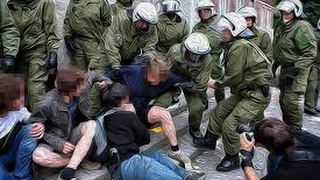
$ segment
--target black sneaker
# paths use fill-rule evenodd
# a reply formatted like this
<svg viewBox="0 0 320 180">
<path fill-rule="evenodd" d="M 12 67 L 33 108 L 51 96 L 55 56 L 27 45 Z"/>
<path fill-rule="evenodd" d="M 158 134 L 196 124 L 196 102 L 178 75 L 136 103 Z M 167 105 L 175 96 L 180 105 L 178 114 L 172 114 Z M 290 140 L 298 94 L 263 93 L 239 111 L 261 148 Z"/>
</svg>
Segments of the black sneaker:
<svg viewBox="0 0 320 180">
<path fill-rule="evenodd" d="M 204 137 L 200 138 L 195 138 L 193 139 L 193 143 L 195 147 L 201 147 L 213 150 L 215 150 L 216 146 L 216 142 L 218 138 L 219 137 L 215 135 L 208 131 L 207 131 L 206 135 Z"/>
<path fill-rule="evenodd" d="M 241 168 L 240 167 L 240 162 L 238 154 L 234 155 L 229 155 L 227 154 L 218 165 L 216 168 L 217 171 L 226 172 L 237 169 Z"/>
<path fill-rule="evenodd" d="M 185 180 L 203 180 L 207 177 L 206 176 L 205 172 L 202 172 L 190 171 L 187 175 Z"/>
</svg>

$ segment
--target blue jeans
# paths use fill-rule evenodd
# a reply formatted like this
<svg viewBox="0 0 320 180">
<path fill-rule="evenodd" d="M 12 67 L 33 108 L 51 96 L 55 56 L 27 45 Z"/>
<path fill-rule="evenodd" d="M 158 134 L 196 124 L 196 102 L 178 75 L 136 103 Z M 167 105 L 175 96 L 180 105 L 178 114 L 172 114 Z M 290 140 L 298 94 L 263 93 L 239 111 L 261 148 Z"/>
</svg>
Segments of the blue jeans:
<svg viewBox="0 0 320 180">
<path fill-rule="evenodd" d="M 182 180 L 186 178 L 187 173 L 185 169 L 180 167 L 175 164 L 165 155 L 161 153 L 157 152 L 151 152 L 147 154 L 137 154 L 133 156 L 129 159 L 122 162 L 120 166 L 114 175 L 116 179 L 125 180 L 156 180 L 163 179 L 178 180 Z M 120 173 L 120 178 L 119 176 Z"/>
<path fill-rule="evenodd" d="M 36 147 L 37 143 L 37 140 L 33 139 L 30 135 L 31 127 L 31 125 L 26 125 L 28 126 L 23 126 L 22 128 L 16 136 L 10 148 L 10 151 L 3 154 L 0 154 L 0 174 L 1 180 L 32 180 L 32 155 L 33 151 Z M 9 171 L 5 168 L 9 164 L 14 164 L 14 168 L 12 173 L 8 172 Z"/>
</svg>

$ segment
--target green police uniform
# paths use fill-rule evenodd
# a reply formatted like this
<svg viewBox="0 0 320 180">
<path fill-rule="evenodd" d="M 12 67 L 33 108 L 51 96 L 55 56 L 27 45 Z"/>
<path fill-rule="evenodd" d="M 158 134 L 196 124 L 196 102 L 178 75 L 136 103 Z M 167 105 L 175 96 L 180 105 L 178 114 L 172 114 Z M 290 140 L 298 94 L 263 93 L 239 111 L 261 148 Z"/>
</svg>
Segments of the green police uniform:
<svg viewBox="0 0 320 180">
<path fill-rule="evenodd" d="M 209 26 L 214 22 L 214 18 L 211 18 L 211 20 L 207 22 L 205 22 L 201 21 L 194 26 L 193 31 L 194 32 L 198 32 L 202 33 L 206 35 L 209 41 L 211 49 L 210 54 L 212 57 L 214 63 L 211 77 L 214 79 L 218 79 L 222 77 L 223 73 L 223 66 L 220 60 L 220 56 L 222 52 L 223 48 L 222 38 L 221 34 L 216 31 Z M 225 98 L 224 90 L 223 88 L 221 89 L 215 89 L 215 98 L 217 102 L 219 102 Z"/>
<path fill-rule="evenodd" d="M 255 35 L 254 37 L 249 40 L 251 40 L 258 46 L 267 57 L 272 64 L 273 62 L 272 44 L 271 40 L 270 35 L 265 31 L 261 29 L 254 26 L 251 28 L 250 29 Z"/>
<path fill-rule="evenodd" d="M 116 17 L 120 16 L 125 17 L 127 16 L 127 12 L 125 11 L 130 7 L 127 7 L 122 4 L 119 1 L 111 5 L 112 12 L 112 16 Z"/>
<path fill-rule="evenodd" d="M 244 39 L 236 39 L 235 41 L 228 43 L 227 47 L 226 47 L 224 56 L 225 66 L 225 74 L 221 80 L 216 81 L 215 86 L 218 87 L 230 87 L 232 95 L 228 98 L 221 101 L 209 115 L 209 122 L 208 131 L 214 134 L 222 136 L 224 148 L 227 154 L 234 155 L 239 152 L 239 136 L 236 130 L 237 125 L 241 123 L 254 123 L 262 119 L 264 111 L 269 104 L 271 99 L 269 87 L 272 76 L 271 68 L 271 64 L 268 59 L 260 49 L 254 43 Z"/>
<path fill-rule="evenodd" d="M 186 39 L 189 34 L 189 27 L 186 21 L 186 19 L 176 14 L 173 19 L 170 19 L 167 15 L 163 14 L 162 13 L 159 17 L 159 21 L 157 24 L 157 29 L 158 37 L 159 39 L 157 44 L 156 49 L 159 53 L 164 53 L 164 54 L 168 52 L 172 45 L 181 43 L 184 39 Z"/>
<path fill-rule="evenodd" d="M 207 93 L 206 95 L 207 84 L 210 78 L 213 65 L 213 61 L 211 55 L 209 54 L 205 57 L 199 66 L 195 67 L 188 65 L 187 61 L 184 56 L 182 49 L 183 44 L 177 44 L 172 46 L 167 55 L 166 59 L 171 66 L 171 72 L 178 74 L 190 79 L 195 85 L 191 88 L 184 91 L 186 99 L 189 112 L 189 125 L 193 132 L 194 131 L 198 130 L 200 126 L 203 112 L 205 108 L 207 101 Z M 158 98 L 157 98 L 154 105 L 156 105 L 164 107 L 168 107 L 172 102 L 172 96 L 176 93 L 168 92 Z"/>
<path fill-rule="evenodd" d="M 5 55 L 9 55 L 15 57 L 17 55 L 20 43 L 20 35 L 19 31 L 16 26 L 13 18 L 6 4 L 6 1 L 1 1 L 0 4 L 0 57 Z"/>
<path fill-rule="evenodd" d="M 105 70 L 111 67 L 113 63 L 109 59 L 106 53 L 106 40 L 107 29 L 110 25 L 112 20 L 111 13 L 112 15 L 112 10 L 109 4 L 106 0 L 71 0 L 67 10 L 64 22 L 65 33 L 65 37 L 71 39 L 73 44 L 75 48 L 72 53 L 71 64 L 75 66 L 80 69 L 85 70 L 89 69 L 94 70 Z"/>
<path fill-rule="evenodd" d="M 316 109 L 319 95 L 320 87 L 320 31 L 318 28 L 315 32 L 316 39 L 317 43 L 317 55 L 311 67 L 310 73 L 309 75 L 307 88 L 305 98 L 305 104 L 306 108 Z"/>
<path fill-rule="evenodd" d="M 17 62 L 17 72 L 24 74 L 27 81 L 28 98 L 31 111 L 34 107 L 35 103 L 39 101 L 45 93 L 45 83 L 47 79 L 46 58 L 50 52 L 56 52 L 59 46 L 59 42 L 55 12 L 55 3 L 51 0 L 35 0 L 31 3 L 27 4 L 19 0 L 10 0 L 7 4 L 16 23 L 20 33 L 20 47 L 16 62 Z"/>
<path fill-rule="evenodd" d="M 306 90 L 308 77 L 311 65 L 316 56 L 316 42 L 312 26 L 307 22 L 303 20 L 297 20 L 295 19 L 285 24 L 281 23 L 279 27 L 276 29 L 273 49 L 275 62 L 276 63 L 281 65 L 280 79 L 279 77 L 280 82 L 279 86 L 281 91 L 280 98 L 280 104 L 283 115 L 283 119 L 288 125 L 300 128 L 302 127 L 303 104 Z"/>
<path fill-rule="evenodd" d="M 115 63 L 111 66 L 114 68 L 118 67 L 122 64 L 131 64 L 136 56 L 141 54 L 146 55 L 154 59 L 156 54 L 155 50 L 156 44 L 158 40 L 157 31 L 156 27 L 154 25 L 150 25 L 148 32 L 142 32 L 136 29 L 133 25 L 132 21 L 128 17 L 124 18 L 118 16 L 113 18 L 113 21 L 111 26 L 110 31 L 107 36 L 108 47 L 108 51 L 110 60 Z"/>
</svg>

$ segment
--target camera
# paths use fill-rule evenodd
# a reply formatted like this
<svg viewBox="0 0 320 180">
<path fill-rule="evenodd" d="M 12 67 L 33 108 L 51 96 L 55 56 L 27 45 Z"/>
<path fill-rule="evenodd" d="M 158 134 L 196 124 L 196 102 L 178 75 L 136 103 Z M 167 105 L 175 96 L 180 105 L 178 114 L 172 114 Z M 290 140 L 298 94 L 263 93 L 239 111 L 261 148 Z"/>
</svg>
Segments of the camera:
<svg viewBox="0 0 320 180">
<path fill-rule="evenodd" d="M 253 129 L 250 127 L 244 124 L 240 124 L 236 127 L 236 131 L 240 134 L 245 133 L 246 138 L 250 141 L 252 140 L 254 133 L 253 134 Z"/>
</svg>

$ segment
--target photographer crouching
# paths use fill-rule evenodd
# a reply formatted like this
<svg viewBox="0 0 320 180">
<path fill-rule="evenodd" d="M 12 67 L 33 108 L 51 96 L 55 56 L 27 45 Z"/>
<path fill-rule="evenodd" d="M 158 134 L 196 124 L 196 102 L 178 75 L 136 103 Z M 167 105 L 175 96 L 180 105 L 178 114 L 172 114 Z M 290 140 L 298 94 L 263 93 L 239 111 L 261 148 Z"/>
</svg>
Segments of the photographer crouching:
<svg viewBox="0 0 320 180">
<path fill-rule="evenodd" d="M 320 169 L 320 137 L 319 137 L 300 129 L 293 129 L 280 120 L 275 118 L 269 118 L 256 124 L 254 130 L 250 131 L 249 128 L 243 128 L 243 125 L 238 126 L 237 130 L 240 134 L 240 152 L 242 155 L 242 161 L 241 165 L 246 180 L 256 180 L 260 179 L 257 175 L 253 167 L 252 159 L 254 155 L 254 146 L 265 147 L 269 152 L 267 166 L 268 174 L 260 180 L 306 180 L 304 179 L 313 180 L 320 179 L 319 175 Z"/>
</svg>

